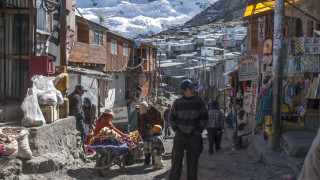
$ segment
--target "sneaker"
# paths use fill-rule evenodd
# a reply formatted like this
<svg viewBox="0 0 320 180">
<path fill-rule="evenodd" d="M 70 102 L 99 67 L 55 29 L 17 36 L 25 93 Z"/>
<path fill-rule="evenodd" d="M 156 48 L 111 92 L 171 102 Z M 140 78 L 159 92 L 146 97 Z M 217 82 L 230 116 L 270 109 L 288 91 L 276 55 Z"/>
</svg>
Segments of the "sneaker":
<svg viewBox="0 0 320 180">
<path fill-rule="evenodd" d="M 220 147 L 218 148 L 216 148 L 215 151 L 217 152 L 222 148 Z"/>
<path fill-rule="evenodd" d="M 213 151 L 208 151 L 209 154 L 213 154 Z"/>
</svg>

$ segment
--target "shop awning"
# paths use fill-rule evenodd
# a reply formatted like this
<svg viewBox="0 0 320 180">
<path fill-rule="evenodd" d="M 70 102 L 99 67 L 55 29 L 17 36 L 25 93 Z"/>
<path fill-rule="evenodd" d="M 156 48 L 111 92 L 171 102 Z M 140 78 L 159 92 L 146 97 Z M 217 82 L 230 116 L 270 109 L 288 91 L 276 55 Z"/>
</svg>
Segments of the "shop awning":
<svg viewBox="0 0 320 180">
<path fill-rule="evenodd" d="M 285 15 L 288 16 L 292 16 L 298 18 L 308 18 L 319 22 L 320 20 L 320 5 L 319 0 L 307 0 L 309 1 L 303 0 L 286 0 L 285 7 Z M 275 4 L 275 0 L 249 0 L 246 10 L 244 14 L 244 18 L 248 18 L 252 15 L 255 17 L 259 17 L 259 15 L 263 15 L 269 11 L 274 10 Z"/>
<path fill-rule="evenodd" d="M 236 69 L 234 69 L 223 74 L 223 76 L 228 76 L 232 73 L 236 71 L 238 71 L 237 67 Z"/>
</svg>

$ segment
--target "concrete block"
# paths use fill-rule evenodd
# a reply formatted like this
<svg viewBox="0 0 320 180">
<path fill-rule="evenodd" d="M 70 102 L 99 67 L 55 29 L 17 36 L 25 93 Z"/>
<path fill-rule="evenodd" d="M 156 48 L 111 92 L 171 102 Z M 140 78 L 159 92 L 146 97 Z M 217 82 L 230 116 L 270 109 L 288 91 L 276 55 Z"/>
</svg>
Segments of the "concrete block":
<svg viewBox="0 0 320 180">
<path fill-rule="evenodd" d="M 23 164 L 22 168 L 22 172 L 26 174 L 41 173 L 49 172 L 57 170 L 61 170 L 66 164 L 66 158 L 63 154 L 53 153 L 48 153 L 50 154 L 45 154 L 26 161 Z"/>
<path fill-rule="evenodd" d="M 75 117 L 71 116 L 72 117 L 65 118 L 43 126 L 35 127 L 28 128 L 29 132 L 29 140 L 30 148 L 32 152 L 35 157 L 45 154 L 52 153 L 62 153 L 66 155 L 70 161 L 74 160 L 72 154 L 77 154 L 76 152 L 82 150 L 78 146 L 76 138 L 77 138 L 76 122 Z"/>
<path fill-rule="evenodd" d="M 283 148 L 288 155 L 294 157 L 305 157 L 308 151 L 311 146 L 312 142 L 316 135 L 316 133 L 315 132 L 299 131 L 293 131 L 291 132 L 287 132 L 283 134 L 282 138 Z"/>
</svg>

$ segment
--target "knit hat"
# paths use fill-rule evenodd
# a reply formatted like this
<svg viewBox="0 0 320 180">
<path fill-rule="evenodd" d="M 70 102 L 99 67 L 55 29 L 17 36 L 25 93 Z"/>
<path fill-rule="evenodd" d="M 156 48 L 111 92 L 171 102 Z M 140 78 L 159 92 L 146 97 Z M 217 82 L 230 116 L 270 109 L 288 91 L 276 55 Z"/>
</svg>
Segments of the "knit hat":
<svg viewBox="0 0 320 180">
<path fill-rule="evenodd" d="M 162 127 L 159 125 L 154 125 L 152 131 L 155 133 L 161 133 L 162 131 Z"/>
<path fill-rule="evenodd" d="M 91 103 L 91 98 L 87 97 L 85 97 L 83 102 L 84 104 Z"/>
<path fill-rule="evenodd" d="M 140 114 L 143 114 L 147 113 L 148 104 L 144 101 L 140 103 Z"/>
</svg>

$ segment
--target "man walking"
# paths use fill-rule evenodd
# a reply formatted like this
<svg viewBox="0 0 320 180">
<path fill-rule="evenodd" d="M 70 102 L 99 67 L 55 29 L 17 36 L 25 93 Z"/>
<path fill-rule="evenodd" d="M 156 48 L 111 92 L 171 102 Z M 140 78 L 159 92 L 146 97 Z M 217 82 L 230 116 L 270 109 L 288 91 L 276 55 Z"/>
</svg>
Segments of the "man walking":
<svg viewBox="0 0 320 180">
<path fill-rule="evenodd" d="M 84 118 L 85 118 L 82 106 L 82 101 L 81 97 L 87 89 L 81 84 L 79 84 L 75 86 L 75 90 L 68 96 L 69 102 L 69 115 L 71 116 L 75 116 L 76 120 L 76 128 L 81 134 L 82 145 L 83 147 L 84 153 L 86 153 L 86 147 L 85 149 L 86 140 L 86 136 L 84 127 L 83 122 Z"/>
<path fill-rule="evenodd" d="M 134 111 L 132 111 L 131 115 L 130 113 L 129 122 L 128 120 L 130 127 L 130 132 L 132 132 L 136 130 L 137 130 L 137 121 L 139 113 L 139 105 L 135 105 L 135 107 Z"/>
<path fill-rule="evenodd" d="M 209 118 L 207 128 L 209 144 L 209 148 L 208 152 L 209 154 L 213 154 L 213 147 L 215 144 L 215 150 L 216 152 L 220 150 L 221 149 L 220 145 L 221 141 L 222 131 L 224 128 L 224 116 L 222 112 L 220 111 L 219 106 L 217 101 L 213 101 L 211 105 L 211 109 L 208 112 Z"/>
<path fill-rule="evenodd" d="M 164 124 L 165 128 L 164 130 L 165 132 L 165 136 L 171 136 L 171 132 L 170 127 L 169 118 L 171 111 L 171 105 L 169 104 L 168 103 L 167 108 L 164 112 L 165 126 Z"/>
<path fill-rule="evenodd" d="M 144 150 L 145 158 L 144 165 L 150 165 L 151 157 L 151 150 L 153 134 L 152 129 L 155 124 L 160 125 L 163 129 L 164 125 L 164 122 L 163 117 L 159 110 L 155 107 L 153 106 L 149 106 L 144 100 L 140 105 L 140 112 L 137 123 L 138 130 L 141 137 L 144 142 Z"/>
<path fill-rule="evenodd" d="M 195 95 L 195 90 L 194 86 L 197 86 L 191 80 L 187 79 L 181 82 L 180 86 L 183 97 L 176 99 L 172 106 L 170 117 L 170 124 L 172 129 L 175 133 L 172 152 L 172 164 L 171 171 L 169 176 L 169 180 L 179 180 L 181 176 L 182 168 L 182 164 L 184 155 L 184 151 L 186 150 L 187 170 L 187 178 L 191 180 L 197 180 L 198 160 L 200 152 L 200 144 L 202 137 L 202 133 L 205 128 L 207 124 L 208 118 L 208 114 L 205 103 L 201 97 Z"/>
</svg>

